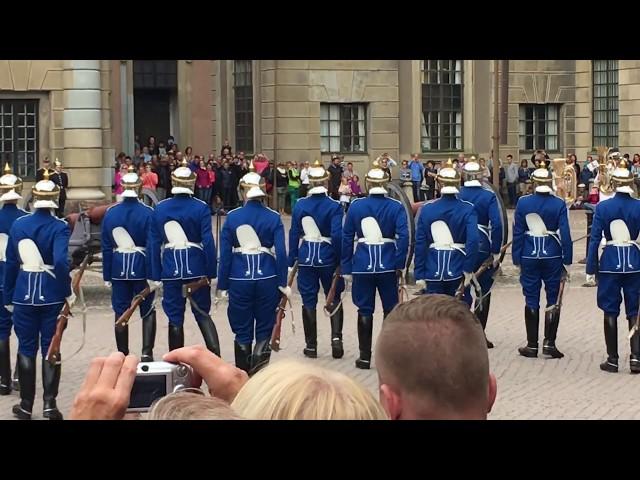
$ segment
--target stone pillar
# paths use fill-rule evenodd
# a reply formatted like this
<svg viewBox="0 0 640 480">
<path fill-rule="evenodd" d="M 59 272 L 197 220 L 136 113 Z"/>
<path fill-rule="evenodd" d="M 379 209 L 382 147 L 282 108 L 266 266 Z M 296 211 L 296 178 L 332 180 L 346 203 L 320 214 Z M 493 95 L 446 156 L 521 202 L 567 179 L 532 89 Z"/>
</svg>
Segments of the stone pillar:
<svg viewBox="0 0 640 480">
<path fill-rule="evenodd" d="M 398 65 L 399 105 L 399 155 L 401 159 L 408 158 L 412 153 L 421 153 L 421 111 L 422 107 L 421 84 L 422 86 L 420 64 L 420 60 L 399 60 Z"/>
<path fill-rule="evenodd" d="M 69 176 L 69 188 L 67 195 L 69 202 L 80 200 L 98 200 L 106 197 L 101 189 L 103 182 L 103 160 L 102 155 L 103 135 L 102 126 L 101 69 L 100 60 L 65 60 L 63 73 L 64 103 L 63 119 L 64 157 L 62 161 Z"/>
<path fill-rule="evenodd" d="M 619 148 L 624 153 L 629 153 L 632 157 L 640 148 L 640 61 L 636 60 L 619 60 L 618 64 L 619 86 Z"/>
</svg>

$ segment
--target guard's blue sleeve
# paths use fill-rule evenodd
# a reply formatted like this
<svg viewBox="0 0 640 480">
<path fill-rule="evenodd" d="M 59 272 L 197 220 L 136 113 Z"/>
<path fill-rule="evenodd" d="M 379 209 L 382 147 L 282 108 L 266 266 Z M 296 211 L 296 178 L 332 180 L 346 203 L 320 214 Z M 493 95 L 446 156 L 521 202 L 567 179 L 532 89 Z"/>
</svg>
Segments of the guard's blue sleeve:
<svg viewBox="0 0 640 480">
<path fill-rule="evenodd" d="M 287 256 L 285 240 L 284 227 L 281 219 L 279 215 L 277 218 L 277 223 L 274 232 L 274 244 L 276 256 L 276 269 L 278 281 L 278 286 L 283 287 L 287 287 Z"/>
<path fill-rule="evenodd" d="M 54 271 L 56 276 L 56 280 L 62 284 L 62 287 L 65 297 L 71 296 L 71 280 L 69 274 L 68 245 L 69 247 L 70 229 L 66 223 L 60 225 L 60 227 L 56 233 L 53 244 L 53 251 Z"/>
<path fill-rule="evenodd" d="M 331 218 L 331 233 L 332 245 L 334 249 L 336 261 L 336 265 L 340 265 L 341 254 L 342 250 L 342 240 L 343 230 L 342 226 L 343 218 L 343 212 L 342 208 L 339 204 L 335 204 L 333 214 Z"/>
<path fill-rule="evenodd" d="M 488 211 L 491 224 L 491 253 L 496 254 L 500 252 L 502 240 L 503 232 L 502 217 L 499 205 L 496 196 L 492 194 L 492 198 L 489 204 L 489 209 Z"/>
<path fill-rule="evenodd" d="M 296 204 L 292 215 L 291 226 L 289 233 L 289 249 L 288 266 L 292 268 L 294 264 L 298 257 L 299 248 L 300 232 L 300 227 L 301 223 L 300 214 L 301 208 L 299 208 L 299 204 Z"/>
<path fill-rule="evenodd" d="M 217 256 L 215 242 L 213 237 L 210 211 L 208 205 L 202 205 L 202 210 L 200 218 L 200 230 L 204 253 L 205 253 L 206 269 L 205 267 L 206 274 L 209 279 L 216 278 L 217 272 Z"/>
<path fill-rule="evenodd" d="M 232 254 L 233 244 L 232 231 L 229 222 L 226 220 L 220 233 L 220 258 L 217 288 L 220 290 L 229 290 L 229 278 L 232 260 Z"/>
<path fill-rule="evenodd" d="M 406 261 L 408 252 L 409 240 L 409 232 L 407 220 L 407 216 L 402 206 L 398 205 L 396 220 L 395 230 L 397 238 L 396 239 L 396 253 L 395 266 L 396 270 L 403 270 L 406 266 Z"/>
<path fill-rule="evenodd" d="M 101 226 L 101 245 L 102 253 L 103 275 L 103 280 L 109 283 L 112 279 L 112 269 L 113 247 L 111 236 L 111 229 L 109 228 L 108 211 Z"/>
<path fill-rule="evenodd" d="M 18 233 L 17 233 L 15 225 L 10 228 L 9 239 L 5 255 L 6 263 L 4 273 L 3 286 L 4 284 L 3 301 L 4 305 L 11 305 L 19 270 L 19 264 L 17 254 Z"/>
<path fill-rule="evenodd" d="M 341 273 L 344 275 L 352 275 L 353 244 L 355 233 L 352 210 L 353 206 L 348 210 L 343 228 L 341 259 Z"/>
<path fill-rule="evenodd" d="M 586 274 L 593 275 L 597 272 L 599 267 L 598 256 L 599 245 L 602 239 L 603 225 L 599 205 L 597 205 L 593 217 L 589 242 L 586 265 Z"/>
<path fill-rule="evenodd" d="M 159 230 L 158 224 L 159 220 L 157 216 L 157 212 L 154 212 L 151 224 L 150 241 L 151 247 L 150 251 L 151 261 L 151 278 L 155 281 L 160 281 L 162 277 L 162 268 L 161 253 L 162 237 Z"/>
<path fill-rule="evenodd" d="M 466 224 L 466 234 L 465 249 L 466 255 L 464 260 L 463 271 L 466 273 L 473 273 L 475 267 L 476 259 L 478 252 L 479 235 L 477 225 L 478 225 L 477 216 L 473 207 L 469 211 Z"/>
<path fill-rule="evenodd" d="M 559 221 L 559 228 L 562 246 L 563 254 L 563 264 L 567 266 L 572 265 L 573 247 L 573 243 L 571 237 L 570 227 L 569 226 L 567 208 L 563 202 L 560 210 Z"/>
<path fill-rule="evenodd" d="M 521 257 L 523 248 L 525 229 L 525 221 L 524 216 L 520 207 L 522 203 L 519 201 L 515 209 L 513 229 L 512 250 L 512 261 L 515 266 L 519 266 L 521 262 Z"/>
<path fill-rule="evenodd" d="M 425 210 L 423 206 L 419 213 L 416 229 L 415 236 L 414 273 L 415 280 L 426 280 L 426 274 L 427 256 L 430 243 L 431 243 L 427 237 L 430 233 L 430 229 L 427 227 L 425 217 Z"/>
</svg>

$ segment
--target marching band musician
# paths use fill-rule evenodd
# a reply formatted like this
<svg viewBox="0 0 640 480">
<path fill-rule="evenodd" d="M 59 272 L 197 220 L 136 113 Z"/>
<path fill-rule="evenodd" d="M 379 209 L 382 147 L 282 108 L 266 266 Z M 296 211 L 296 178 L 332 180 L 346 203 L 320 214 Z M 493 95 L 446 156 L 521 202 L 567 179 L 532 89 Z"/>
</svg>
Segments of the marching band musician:
<svg viewBox="0 0 640 480">
<path fill-rule="evenodd" d="M 186 159 L 172 173 L 172 197 L 158 203 L 154 212 L 153 227 L 151 231 L 151 260 L 152 280 L 157 283 L 162 281 L 164 291 L 162 306 L 169 320 L 168 336 L 169 350 L 173 350 L 184 346 L 184 330 L 183 326 L 186 300 L 183 287 L 187 284 L 204 277 L 210 280 L 216 278 L 217 260 L 209 207 L 205 202 L 193 197 L 196 176 L 187 165 Z M 215 325 L 209 315 L 211 305 L 210 286 L 208 285 L 194 291 L 191 295 L 192 311 L 205 342 L 206 348 L 220 356 L 219 340 Z"/>
<path fill-rule="evenodd" d="M 620 305 L 624 297 L 625 308 L 630 330 L 634 326 L 639 306 L 640 284 L 640 248 L 636 240 L 640 231 L 640 201 L 632 197 L 633 190 L 631 186 L 634 180 L 633 175 L 627 168 L 624 161 L 612 172 L 611 182 L 615 190 L 614 196 L 596 206 L 592 226 L 586 266 L 587 280 L 593 282 L 598 271 L 597 301 L 598 306 L 604 313 L 604 333 L 608 359 L 599 366 L 601 370 L 614 373 L 618 371 L 618 336 L 617 321 L 620 311 Z M 640 335 L 637 331 L 630 340 L 630 373 L 640 373 Z M 598 261 L 598 250 L 603 234 L 606 241 L 601 257 Z"/>
<path fill-rule="evenodd" d="M 299 199 L 293 211 L 291 227 L 289 234 L 289 268 L 298 262 L 298 288 L 302 297 L 302 315 L 306 346 L 303 352 L 306 357 L 317 358 L 317 304 L 320 282 L 326 296 L 330 290 L 334 273 L 340 262 L 341 252 L 343 211 L 339 203 L 328 196 L 324 183 L 329 179 L 329 174 L 317 160 L 307 174 L 311 187 L 306 198 Z M 342 341 L 343 311 L 341 303 L 331 318 L 331 338 L 333 358 L 342 358 L 344 353 Z M 335 297 L 330 307 L 332 313 L 340 301 L 340 295 L 345 285 L 341 278 L 337 285 Z"/>
<path fill-rule="evenodd" d="M 103 261 L 103 278 L 107 286 L 112 288 L 112 304 L 116 321 L 129 307 L 134 297 L 148 287 L 147 278 L 151 278 L 151 231 L 153 223 L 153 209 L 139 200 L 142 182 L 131 166 L 128 173 L 123 176 L 121 182 L 124 189 L 121 202 L 112 206 L 107 210 L 103 220 L 101 237 Z M 154 293 L 150 293 L 140 305 L 140 313 L 142 320 L 142 362 L 153 362 L 153 350 L 156 332 L 156 313 L 154 307 Z M 129 338 L 128 325 L 115 328 L 116 348 L 126 356 L 129 352 Z"/>
<path fill-rule="evenodd" d="M 17 206 L 18 200 L 22 198 L 20 194 L 23 186 L 21 179 L 11 173 L 11 169 L 8 163 L 4 169 L 5 174 L 0 179 L 0 187 L 2 207 L 0 211 L 0 299 L 3 293 L 3 281 L 6 257 L 6 252 L 10 229 L 16 219 L 28 213 Z M 10 336 L 12 325 L 11 313 L 4 306 L 6 302 L 0 304 L 0 395 L 8 395 L 12 389 L 10 355 Z M 14 386 L 17 382 L 18 363 L 18 358 L 16 364 Z"/>
<path fill-rule="evenodd" d="M 242 177 L 240 184 L 245 191 L 246 204 L 229 212 L 221 232 L 220 243 L 220 263 L 218 279 L 218 296 L 228 292 L 228 316 L 231 328 L 235 335 L 234 346 L 236 366 L 252 374 L 270 361 L 271 351 L 269 343 L 276 318 L 276 312 L 281 295 L 291 296 L 291 289 L 287 284 L 287 259 L 283 224 L 280 215 L 266 206 L 262 201 L 266 195 L 260 185 L 261 178 L 251 161 L 248 173 Z M 252 344 L 255 337 L 255 344 L 252 354 Z"/>
<path fill-rule="evenodd" d="M 533 172 L 531 178 L 534 185 L 534 193 L 520 198 L 515 209 L 512 250 L 513 264 L 520 268 L 520 281 L 526 301 L 525 312 L 525 321 L 527 336 L 527 345 L 518 349 L 521 355 L 527 357 L 537 357 L 538 351 L 539 316 L 540 292 L 542 282 L 544 282 L 546 295 L 546 305 L 543 353 L 557 359 L 564 356 L 557 348 L 555 343 L 560 317 L 560 311 L 557 304 L 560 286 L 563 275 L 568 278 L 568 268 L 571 264 L 573 250 L 566 205 L 562 199 L 552 194 L 552 176 L 541 159 L 540 167 Z"/>
<path fill-rule="evenodd" d="M 21 403 L 13 407 L 13 414 L 20 419 L 30 419 L 34 402 L 36 375 L 35 366 L 39 340 L 43 357 L 42 366 L 43 395 L 44 405 L 43 416 L 52 420 L 62 420 L 62 415 L 56 404 L 61 372 L 61 364 L 53 365 L 44 359 L 55 331 L 57 318 L 66 300 L 71 308 L 77 299 L 72 292 L 69 272 L 68 249 L 70 230 L 66 222 L 55 216 L 59 191 L 59 187 L 49 179 L 49 171 L 44 171 L 43 180 L 36 183 L 32 190 L 34 213 L 17 218 L 11 228 L 6 254 L 6 263 L 4 279 L 4 307 L 13 312 L 13 321 L 19 344 L 18 364 Z"/>
<path fill-rule="evenodd" d="M 438 173 L 437 180 L 441 187 L 441 197 L 426 203 L 420 212 L 416 227 L 415 271 L 416 286 L 430 293 L 437 293 L 455 296 L 463 278 L 465 288 L 470 285 L 476 262 L 478 247 L 478 218 L 473 204 L 457 197 L 461 178 L 459 172 L 452 167 L 450 159 Z M 465 301 L 470 305 L 471 297 L 465 296 Z"/>
<path fill-rule="evenodd" d="M 458 199 L 473 203 L 478 222 L 477 226 L 479 234 L 478 250 L 474 267 L 475 272 L 487 261 L 492 260 L 492 266 L 483 272 L 477 280 L 480 286 L 483 297 L 476 314 L 484 330 L 486 329 L 491 299 L 490 291 L 494 281 L 495 266 L 499 260 L 503 231 L 501 212 L 496 195 L 492 189 L 483 186 L 480 181 L 482 174 L 479 165 L 472 156 L 471 161 L 466 163 L 463 168 L 463 173 L 465 178 L 464 185 L 461 190 Z M 487 339 L 487 348 L 493 348 L 494 344 Z"/>
<path fill-rule="evenodd" d="M 376 161 L 365 177 L 365 183 L 369 196 L 353 200 L 346 216 L 343 231 L 341 271 L 346 284 L 353 282 L 352 293 L 353 302 L 358 308 L 358 320 L 357 324 L 360 355 L 355 364 L 358 369 L 370 369 L 373 323 L 373 316 L 375 309 L 375 293 L 377 289 L 381 299 L 384 319 L 399 301 L 398 287 L 408 252 L 409 234 L 406 212 L 400 202 L 387 196 L 385 186 L 390 180 L 390 175 L 381 168 Z M 358 239 L 354 252 L 354 235 Z"/>
</svg>

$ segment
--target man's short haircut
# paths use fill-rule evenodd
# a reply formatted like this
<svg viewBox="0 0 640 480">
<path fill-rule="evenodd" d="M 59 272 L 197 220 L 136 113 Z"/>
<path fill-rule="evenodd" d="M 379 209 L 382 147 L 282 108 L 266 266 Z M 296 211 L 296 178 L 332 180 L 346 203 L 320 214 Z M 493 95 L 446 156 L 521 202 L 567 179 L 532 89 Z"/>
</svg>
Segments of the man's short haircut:
<svg viewBox="0 0 640 480">
<path fill-rule="evenodd" d="M 509 158 L 513 158 L 513 155 L 511 154 L 509 154 L 505 157 Z"/>
<path fill-rule="evenodd" d="M 487 399 L 489 375 L 489 361 L 485 337 L 480 323 L 465 303 L 450 296 L 439 294 L 425 294 L 399 305 L 386 318 L 377 341 L 375 359 L 381 384 L 386 384 L 419 400 L 424 399 L 424 404 L 448 411 L 461 411 L 478 406 Z"/>
</svg>

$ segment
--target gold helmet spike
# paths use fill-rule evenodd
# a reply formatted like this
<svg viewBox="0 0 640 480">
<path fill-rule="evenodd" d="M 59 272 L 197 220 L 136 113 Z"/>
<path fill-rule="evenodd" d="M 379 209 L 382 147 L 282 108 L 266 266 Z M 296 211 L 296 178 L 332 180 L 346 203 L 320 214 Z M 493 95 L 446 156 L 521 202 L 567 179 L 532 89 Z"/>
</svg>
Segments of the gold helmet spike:
<svg viewBox="0 0 640 480">
<path fill-rule="evenodd" d="M 135 171 L 134 167 L 132 166 L 134 165 L 129 165 L 128 169 L 128 173 L 134 173 Z"/>
<path fill-rule="evenodd" d="M 8 162 L 5 164 L 4 173 L 7 174 L 11 174 L 11 168 Z"/>
<path fill-rule="evenodd" d="M 626 158 L 625 160 L 624 156 L 620 161 L 619 166 L 621 168 L 627 168 Z"/>
<path fill-rule="evenodd" d="M 186 157 L 184 157 L 181 163 L 181 166 L 184 167 L 188 167 L 188 163 Z"/>
<path fill-rule="evenodd" d="M 249 169 L 248 167 L 249 172 L 255 172 L 256 170 L 255 165 L 254 167 L 253 159 L 250 160 Z"/>
<path fill-rule="evenodd" d="M 539 164 L 539 168 L 547 168 L 546 163 L 544 158 L 542 159 L 541 159 Z"/>
<path fill-rule="evenodd" d="M 49 179 L 49 169 L 47 168 L 45 168 L 43 174 L 43 179 L 44 181 L 48 181 Z"/>
<path fill-rule="evenodd" d="M 447 163 L 446 161 L 446 165 L 448 168 L 452 168 L 453 167 L 452 158 L 448 158 Z"/>
<path fill-rule="evenodd" d="M 316 159 L 314 163 L 313 162 L 313 166 L 314 168 L 321 167 L 322 165 L 319 160 L 320 159 Z"/>
</svg>

